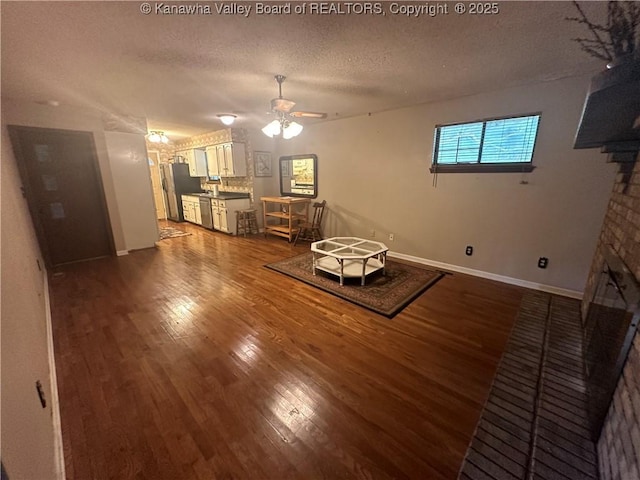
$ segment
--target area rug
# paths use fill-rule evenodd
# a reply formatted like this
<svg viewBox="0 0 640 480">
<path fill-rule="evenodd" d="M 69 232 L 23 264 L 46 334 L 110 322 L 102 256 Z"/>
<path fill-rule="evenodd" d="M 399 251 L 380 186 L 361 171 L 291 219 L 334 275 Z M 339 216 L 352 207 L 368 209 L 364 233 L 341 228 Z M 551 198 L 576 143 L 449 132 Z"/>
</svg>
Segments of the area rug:
<svg viewBox="0 0 640 480">
<path fill-rule="evenodd" d="M 160 227 L 160 240 L 166 240 L 164 239 L 174 238 L 178 237 L 191 235 L 191 234 L 172 227 Z"/>
<path fill-rule="evenodd" d="M 338 277 L 321 271 L 314 276 L 312 272 L 312 256 L 310 252 L 267 265 L 267 268 L 277 271 L 380 314 L 390 317 L 394 316 L 443 276 L 441 272 L 388 260 L 386 264 L 386 275 L 379 271 L 367 277 L 365 286 L 360 286 L 360 278 L 346 278 L 344 286 L 340 286 Z"/>
</svg>

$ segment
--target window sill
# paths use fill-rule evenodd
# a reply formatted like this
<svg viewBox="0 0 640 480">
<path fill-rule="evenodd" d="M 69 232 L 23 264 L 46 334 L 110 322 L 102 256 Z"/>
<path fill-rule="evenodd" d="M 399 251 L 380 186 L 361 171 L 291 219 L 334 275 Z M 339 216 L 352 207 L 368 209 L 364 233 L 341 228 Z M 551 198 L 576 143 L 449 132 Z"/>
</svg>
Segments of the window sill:
<svg viewBox="0 0 640 480">
<path fill-rule="evenodd" d="M 457 164 L 445 165 L 441 164 L 437 165 L 433 165 L 429 168 L 431 173 L 527 173 L 532 171 L 536 168 L 530 163 L 496 163 L 492 164 Z"/>
</svg>

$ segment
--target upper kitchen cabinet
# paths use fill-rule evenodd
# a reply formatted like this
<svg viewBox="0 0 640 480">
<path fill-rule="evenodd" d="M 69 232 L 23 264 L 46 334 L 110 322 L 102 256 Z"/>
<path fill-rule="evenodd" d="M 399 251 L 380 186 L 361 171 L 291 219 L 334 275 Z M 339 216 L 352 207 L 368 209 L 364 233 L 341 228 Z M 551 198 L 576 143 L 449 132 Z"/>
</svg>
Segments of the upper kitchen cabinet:
<svg viewBox="0 0 640 480">
<path fill-rule="evenodd" d="M 209 176 L 232 177 L 245 177 L 247 174 L 246 155 L 245 150 L 245 144 L 241 143 L 226 143 L 207 147 L 206 151 L 208 162 L 208 170 Z"/>
<path fill-rule="evenodd" d="M 241 143 L 229 143 L 223 144 L 224 154 L 224 163 L 223 176 L 228 176 L 232 177 L 237 176 L 243 177 L 247 175 L 246 155 L 245 150 L 245 144 Z"/>
<path fill-rule="evenodd" d="M 190 149 L 189 150 L 177 151 L 175 155 L 184 157 L 189 166 L 189 175 L 193 177 L 207 177 L 207 157 L 204 149 Z"/>
<path fill-rule="evenodd" d="M 208 172 L 209 177 L 217 176 L 221 176 L 219 166 L 220 163 L 224 164 L 223 161 L 219 163 L 218 156 L 220 155 L 224 156 L 224 152 L 221 147 L 219 153 L 217 144 L 212 146 L 207 146 L 206 149 L 207 164 Z"/>
</svg>

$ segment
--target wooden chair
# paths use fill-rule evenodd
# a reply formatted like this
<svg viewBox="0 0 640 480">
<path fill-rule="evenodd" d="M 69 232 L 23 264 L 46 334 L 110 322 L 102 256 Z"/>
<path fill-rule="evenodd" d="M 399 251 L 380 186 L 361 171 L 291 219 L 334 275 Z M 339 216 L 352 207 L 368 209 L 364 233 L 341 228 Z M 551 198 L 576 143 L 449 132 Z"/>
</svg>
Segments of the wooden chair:
<svg viewBox="0 0 640 480">
<path fill-rule="evenodd" d="M 301 222 L 298 226 L 298 231 L 294 241 L 294 245 L 297 243 L 298 239 L 308 240 L 312 242 L 322 240 L 322 236 L 321 225 L 326 204 L 326 199 L 321 202 L 316 202 L 313 204 L 314 212 L 311 222 Z"/>
</svg>

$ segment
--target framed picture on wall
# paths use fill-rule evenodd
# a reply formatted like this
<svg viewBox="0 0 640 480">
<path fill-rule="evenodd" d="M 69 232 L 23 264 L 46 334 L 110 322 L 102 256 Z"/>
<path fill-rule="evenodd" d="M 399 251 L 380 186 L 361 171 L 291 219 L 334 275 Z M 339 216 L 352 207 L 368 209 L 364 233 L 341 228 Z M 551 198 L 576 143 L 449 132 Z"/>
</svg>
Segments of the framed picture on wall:
<svg viewBox="0 0 640 480">
<path fill-rule="evenodd" d="M 272 176 L 272 160 L 270 152 L 256 151 L 254 153 L 254 171 L 256 177 L 268 177 Z"/>
</svg>

